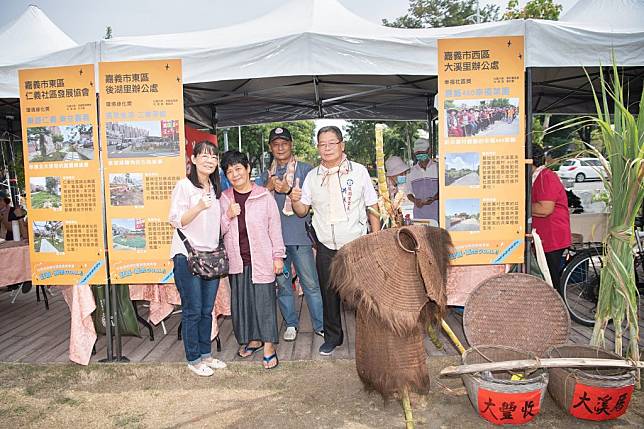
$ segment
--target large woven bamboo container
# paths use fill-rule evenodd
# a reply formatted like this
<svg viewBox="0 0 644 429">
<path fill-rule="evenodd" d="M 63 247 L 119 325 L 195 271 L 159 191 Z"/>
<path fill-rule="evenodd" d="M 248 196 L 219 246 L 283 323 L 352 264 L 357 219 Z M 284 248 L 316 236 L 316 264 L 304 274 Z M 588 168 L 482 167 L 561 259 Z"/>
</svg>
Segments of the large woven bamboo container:
<svg viewBox="0 0 644 429">
<path fill-rule="evenodd" d="M 576 418 L 596 421 L 616 419 L 627 411 L 634 388 L 635 382 L 635 370 L 623 368 L 549 368 L 550 382 L 548 386 L 548 391 L 558 405 Z M 586 345 L 559 345 L 549 349 L 546 354 L 549 358 L 589 358 L 622 359 L 618 354 L 595 347 Z"/>
</svg>

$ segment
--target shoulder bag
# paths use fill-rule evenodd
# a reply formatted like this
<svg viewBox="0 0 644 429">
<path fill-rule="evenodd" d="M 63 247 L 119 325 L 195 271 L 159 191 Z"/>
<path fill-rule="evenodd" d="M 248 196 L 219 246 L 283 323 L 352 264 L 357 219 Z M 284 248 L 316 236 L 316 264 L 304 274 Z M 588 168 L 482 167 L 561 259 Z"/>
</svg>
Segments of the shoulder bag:
<svg viewBox="0 0 644 429">
<path fill-rule="evenodd" d="M 229 270 L 229 260 L 224 245 L 222 236 L 220 231 L 218 247 L 213 251 L 203 251 L 195 250 L 190 244 L 187 238 L 181 230 L 177 229 L 178 234 L 185 246 L 188 252 L 187 263 L 192 274 L 200 277 L 205 280 L 211 280 L 222 277 L 227 275 Z"/>
</svg>

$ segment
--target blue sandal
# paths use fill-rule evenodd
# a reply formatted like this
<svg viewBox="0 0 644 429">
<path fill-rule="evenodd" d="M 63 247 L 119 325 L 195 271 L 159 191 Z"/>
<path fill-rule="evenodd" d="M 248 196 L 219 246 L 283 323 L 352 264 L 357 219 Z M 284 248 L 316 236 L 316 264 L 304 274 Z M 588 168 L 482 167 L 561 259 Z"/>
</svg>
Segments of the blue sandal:
<svg viewBox="0 0 644 429">
<path fill-rule="evenodd" d="M 264 366 L 265 369 L 270 370 L 276 368 L 279 364 L 279 360 L 276 352 L 269 356 L 264 356 L 263 359 L 264 364 L 267 365 L 274 359 L 276 363 L 273 367 Z"/>
<path fill-rule="evenodd" d="M 260 343 L 262 344 L 256 347 L 252 347 L 248 346 L 248 344 L 243 347 L 243 350 L 247 353 L 249 353 L 246 355 L 242 355 L 240 350 L 239 349 L 237 353 L 239 357 L 243 358 L 247 358 L 251 357 L 254 353 L 264 348 L 264 343 Z"/>
</svg>

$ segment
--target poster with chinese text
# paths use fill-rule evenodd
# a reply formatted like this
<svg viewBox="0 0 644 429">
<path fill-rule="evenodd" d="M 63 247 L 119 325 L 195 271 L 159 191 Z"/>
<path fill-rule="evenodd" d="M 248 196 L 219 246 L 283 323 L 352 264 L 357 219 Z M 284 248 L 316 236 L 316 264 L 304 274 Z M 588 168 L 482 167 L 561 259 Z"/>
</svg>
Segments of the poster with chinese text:
<svg viewBox="0 0 644 429">
<path fill-rule="evenodd" d="M 450 233 L 455 247 L 450 259 L 453 265 L 470 265 L 523 263 L 525 202 L 524 147 L 525 118 L 524 103 L 524 41 L 522 36 L 438 40 L 439 131 L 440 225 Z"/>
<path fill-rule="evenodd" d="M 19 70 L 22 131 L 32 279 L 34 284 L 53 285 L 106 284 L 106 269 L 104 247 L 103 211 L 98 143 L 98 136 L 94 65 L 80 65 L 65 67 Z"/>
<path fill-rule="evenodd" d="M 106 190 L 108 243 L 111 281 L 116 284 L 165 283 L 173 281 L 170 247 L 174 230 L 167 221 L 172 191 L 177 181 L 185 175 L 182 68 L 180 60 L 155 60 L 149 61 L 99 63 L 101 131 Z"/>
</svg>

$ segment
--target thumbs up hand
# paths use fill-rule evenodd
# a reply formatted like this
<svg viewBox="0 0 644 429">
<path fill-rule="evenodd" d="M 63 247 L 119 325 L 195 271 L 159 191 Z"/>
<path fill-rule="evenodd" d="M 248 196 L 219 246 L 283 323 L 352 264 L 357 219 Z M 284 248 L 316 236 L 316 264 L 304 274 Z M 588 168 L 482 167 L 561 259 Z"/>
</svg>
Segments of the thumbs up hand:
<svg viewBox="0 0 644 429">
<path fill-rule="evenodd" d="M 236 203 L 232 203 L 228 208 L 227 212 L 227 216 L 231 219 L 233 219 L 240 214 L 241 210 L 240 204 Z"/>
<path fill-rule="evenodd" d="M 212 195 L 208 192 L 204 192 L 198 204 L 200 209 L 203 210 L 208 209 L 212 204 Z"/>
<path fill-rule="evenodd" d="M 292 202 L 296 202 L 300 201 L 302 195 L 302 191 L 300 187 L 300 179 L 296 177 L 295 183 L 293 187 L 289 196 Z"/>
<path fill-rule="evenodd" d="M 286 179 L 283 179 L 275 178 L 274 185 L 274 189 L 275 191 L 280 193 L 284 193 L 284 194 L 288 192 L 290 188 L 288 183 Z"/>
</svg>

